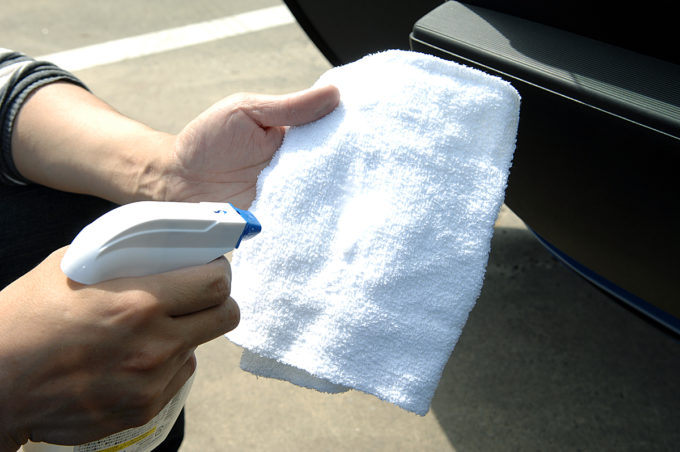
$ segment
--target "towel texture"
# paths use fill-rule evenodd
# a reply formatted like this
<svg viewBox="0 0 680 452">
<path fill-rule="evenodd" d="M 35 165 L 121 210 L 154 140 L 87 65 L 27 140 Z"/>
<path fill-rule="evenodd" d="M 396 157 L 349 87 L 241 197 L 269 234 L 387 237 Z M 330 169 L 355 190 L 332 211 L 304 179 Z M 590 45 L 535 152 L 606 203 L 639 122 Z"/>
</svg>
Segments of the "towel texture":
<svg viewBox="0 0 680 452">
<path fill-rule="evenodd" d="M 263 225 L 263 232 L 254 239 L 243 243 L 233 259 L 233 295 L 241 307 L 241 325 L 226 337 L 245 348 L 241 364 L 244 370 L 328 392 L 356 388 L 423 416 L 427 412 L 444 367 L 481 290 L 495 219 L 502 203 L 515 142 L 519 116 L 519 95 L 508 83 L 475 70 L 430 56 L 408 51 L 386 51 L 328 71 L 317 83 L 338 86 L 342 101 L 335 111 L 316 122 L 289 130 L 279 151 L 258 180 L 257 198 L 251 209 Z"/>
</svg>

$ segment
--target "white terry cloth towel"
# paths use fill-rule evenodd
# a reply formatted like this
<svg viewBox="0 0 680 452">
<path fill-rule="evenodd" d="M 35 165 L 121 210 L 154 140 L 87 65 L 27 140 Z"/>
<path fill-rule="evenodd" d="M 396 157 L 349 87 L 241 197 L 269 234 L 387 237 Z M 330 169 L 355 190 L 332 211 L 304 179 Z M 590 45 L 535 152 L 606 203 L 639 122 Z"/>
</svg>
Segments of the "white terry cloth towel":
<svg viewBox="0 0 680 452">
<path fill-rule="evenodd" d="M 260 235 L 246 242 L 234 253 L 232 295 L 241 307 L 241 324 L 226 337 L 246 349 L 240 366 L 247 371 L 331 393 L 354 387 L 418 414 L 426 414 L 442 372 L 481 290 L 495 220 L 503 200 L 516 139 L 519 116 L 519 95 L 507 82 L 470 68 L 424 54 L 407 51 L 385 51 L 328 71 L 317 83 L 337 85 L 342 96 L 338 109 L 316 122 L 290 129 L 270 165 L 259 176 L 256 200 L 250 209 L 264 226 Z"/>
</svg>

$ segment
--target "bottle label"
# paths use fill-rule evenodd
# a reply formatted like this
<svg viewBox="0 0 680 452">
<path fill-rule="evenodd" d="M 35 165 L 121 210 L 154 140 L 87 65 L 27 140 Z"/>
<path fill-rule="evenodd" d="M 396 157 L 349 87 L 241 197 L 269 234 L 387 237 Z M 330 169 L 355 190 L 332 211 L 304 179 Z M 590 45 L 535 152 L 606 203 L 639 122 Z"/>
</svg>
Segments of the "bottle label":
<svg viewBox="0 0 680 452">
<path fill-rule="evenodd" d="M 73 447 L 73 452 L 144 452 L 152 450 L 166 438 L 178 417 L 183 407 L 190 390 L 193 379 L 193 375 L 167 405 L 149 422 L 143 426 L 131 428 L 96 441 Z"/>
</svg>

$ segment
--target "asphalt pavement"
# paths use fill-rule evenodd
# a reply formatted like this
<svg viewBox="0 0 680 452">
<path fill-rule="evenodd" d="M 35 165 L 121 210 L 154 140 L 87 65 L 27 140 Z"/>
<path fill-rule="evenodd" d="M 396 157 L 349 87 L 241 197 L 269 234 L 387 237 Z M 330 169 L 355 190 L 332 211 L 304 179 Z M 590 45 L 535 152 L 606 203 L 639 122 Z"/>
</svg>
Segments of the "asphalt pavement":
<svg viewBox="0 0 680 452">
<path fill-rule="evenodd" d="M 482 294 L 449 361 L 428 414 L 422 418 L 356 390 L 337 395 L 323 394 L 280 381 L 258 378 L 239 369 L 240 349 L 222 338 L 198 348 L 199 370 L 186 406 L 187 430 L 181 452 L 242 451 L 609 451 L 672 451 L 680 445 L 680 346 L 678 338 L 642 318 L 590 285 L 553 258 L 506 206 L 498 220 Z M 123 113 L 159 129 L 173 133 L 214 102 L 236 92 L 284 93 L 309 87 L 330 66 L 296 23 L 287 24 L 75 71 L 92 90 Z M 279 0 L 167 1 L 4 0 L 0 14 L 0 46 L 39 56 L 282 5 Z"/>
</svg>

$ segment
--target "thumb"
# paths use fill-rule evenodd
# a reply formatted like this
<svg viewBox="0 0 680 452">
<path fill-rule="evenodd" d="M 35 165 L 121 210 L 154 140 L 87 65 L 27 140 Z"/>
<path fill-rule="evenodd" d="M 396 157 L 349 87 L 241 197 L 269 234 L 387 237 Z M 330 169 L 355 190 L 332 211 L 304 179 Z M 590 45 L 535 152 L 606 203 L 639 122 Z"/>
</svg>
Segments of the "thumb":
<svg viewBox="0 0 680 452">
<path fill-rule="evenodd" d="M 248 113 L 250 117 L 263 127 L 292 126 L 305 124 L 319 119 L 334 110 L 340 101 L 340 94 L 336 86 L 328 85 L 317 88 L 312 88 L 302 91 L 285 95 L 275 96 L 257 96 L 253 98 Z"/>
</svg>

